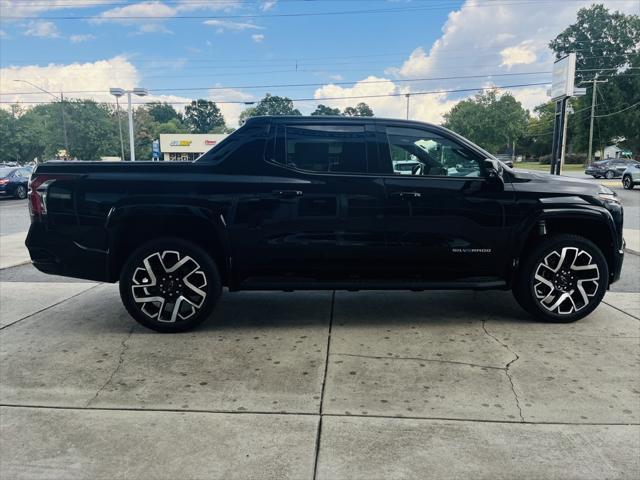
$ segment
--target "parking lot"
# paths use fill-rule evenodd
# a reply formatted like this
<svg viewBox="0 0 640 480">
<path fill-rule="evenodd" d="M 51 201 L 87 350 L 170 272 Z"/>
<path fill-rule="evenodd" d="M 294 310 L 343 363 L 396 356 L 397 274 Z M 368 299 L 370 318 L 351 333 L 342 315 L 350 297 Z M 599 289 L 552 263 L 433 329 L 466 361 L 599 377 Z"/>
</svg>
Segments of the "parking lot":
<svg viewBox="0 0 640 480">
<path fill-rule="evenodd" d="M 0 351 L 0 478 L 169 478 L 261 478 L 326 479 L 429 478 L 632 479 L 640 475 L 640 257 L 637 245 L 640 190 L 619 192 L 627 210 L 629 245 L 621 278 L 594 314 L 575 324 L 538 324 L 520 309 L 508 292 L 226 292 L 212 319 L 191 333 L 159 335 L 135 324 L 120 303 L 117 286 L 42 275 L 29 265 L 20 242 L 29 223 L 25 202 L 0 200 L 0 226 L 2 243 Z"/>
</svg>

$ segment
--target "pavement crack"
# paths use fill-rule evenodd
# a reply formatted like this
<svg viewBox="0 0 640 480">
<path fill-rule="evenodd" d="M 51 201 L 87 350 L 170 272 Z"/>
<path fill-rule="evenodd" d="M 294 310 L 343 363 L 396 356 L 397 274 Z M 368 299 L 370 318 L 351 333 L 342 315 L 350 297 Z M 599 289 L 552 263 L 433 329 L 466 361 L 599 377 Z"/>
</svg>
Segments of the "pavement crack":
<svg viewBox="0 0 640 480">
<path fill-rule="evenodd" d="M 329 324 L 327 336 L 327 340 L 325 362 L 321 388 L 319 409 L 318 413 L 319 417 L 317 431 L 315 447 L 315 453 L 313 473 L 313 480 L 317 479 L 320 448 L 322 429 L 322 422 L 324 413 L 323 409 L 325 390 L 328 368 L 330 352 L 335 303 L 335 297 L 336 293 L 334 289 L 332 293 L 330 311 Z"/>
<path fill-rule="evenodd" d="M 469 366 L 473 367 L 490 369 L 505 370 L 505 367 L 499 367 L 458 361 L 437 359 L 433 359 L 417 357 L 380 356 L 358 354 L 338 353 L 333 353 L 334 356 L 342 356 L 383 360 L 401 360 L 423 362 L 428 362 L 452 364 Z"/>
<path fill-rule="evenodd" d="M 125 354 L 129 347 L 128 342 L 133 333 L 135 329 L 135 325 L 133 325 L 129 331 L 126 337 L 122 340 L 121 344 L 121 348 L 117 363 L 115 367 L 105 383 L 100 387 L 96 393 L 87 403 L 85 407 L 90 407 L 93 402 L 95 402 L 98 397 L 104 390 L 112 381 L 115 376 L 120 369 L 124 361 Z"/>
<path fill-rule="evenodd" d="M 482 321 L 482 328 L 485 334 L 491 338 L 500 345 L 512 354 L 514 358 L 507 363 L 503 369 L 509 381 L 511 389 L 513 393 L 521 422 L 526 422 L 523 415 L 519 397 L 516 391 L 512 376 L 510 370 L 511 366 L 520 358 L 518 354 L 514 351 L 505 343 L 500 340 L 494 335 L 487 330 L 486 325 L 487 318 L 485 317 Z"/>
</svg>

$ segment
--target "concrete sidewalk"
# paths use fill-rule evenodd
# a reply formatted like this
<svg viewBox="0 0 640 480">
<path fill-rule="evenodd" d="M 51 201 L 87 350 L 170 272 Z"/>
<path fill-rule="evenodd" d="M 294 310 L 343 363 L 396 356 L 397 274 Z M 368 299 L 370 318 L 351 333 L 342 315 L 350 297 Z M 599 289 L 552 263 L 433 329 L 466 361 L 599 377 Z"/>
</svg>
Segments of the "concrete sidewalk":
<svg viewBox="0 0 640 480">
<path fill-rule="evenodd" d="M 293 479 L 460 478 L 587 478 L 637 478 L 640 473 L 640 370 L 638 366 L 640 321 L 623 311 L 631 297 L 613 296 L 590 316 L 574 324 L 544 324 L 531 321 L 505 292 L 359 292 L 241 293 L 225 294 L 212 319 L 196 331 L 177 335 L 158 335 L 134 324 L 119 302 L 116 285 L 97 285 L 31 315 L 12 306 L 0 335 L 0 434 L 4 440 L 0 455 L 1 478 L 289 478 Z M 33 286 L 15 285 L 16 298 Z"/>
</svg>

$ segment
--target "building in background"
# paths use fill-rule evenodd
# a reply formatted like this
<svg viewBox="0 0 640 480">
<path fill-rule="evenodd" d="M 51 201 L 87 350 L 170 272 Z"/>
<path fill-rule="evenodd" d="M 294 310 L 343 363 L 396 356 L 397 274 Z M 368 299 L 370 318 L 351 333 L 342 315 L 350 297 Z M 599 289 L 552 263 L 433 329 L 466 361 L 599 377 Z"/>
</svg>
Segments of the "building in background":
<svg viewBox="0 0 640 480">
<path fill-rule="evenodd" d="M 227 136 L 227 134 L 160 134 L 160 143 L 161 159 L 165 161 L 191 161 L 196 159 L 197 157 L 211 149 Z"/>
</svg>

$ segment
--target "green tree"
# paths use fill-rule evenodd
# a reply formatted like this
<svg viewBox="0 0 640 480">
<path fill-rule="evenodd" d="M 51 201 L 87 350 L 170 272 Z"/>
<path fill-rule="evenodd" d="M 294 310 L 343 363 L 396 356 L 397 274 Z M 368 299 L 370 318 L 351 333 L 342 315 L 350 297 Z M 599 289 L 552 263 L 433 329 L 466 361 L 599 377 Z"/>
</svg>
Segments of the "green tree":
<svg viewBox="0 0 640 480">
<path fill-rule="evenodd" d="M 640 151 L 640 106 L 633 107 L 640 99 L 640 77 L 637 72 L 640 67 L 640 16 L 611 12 L 601 4 L 578 10 L 576 21 L 559 34 L 549 45 L 558 59 L 572 52 L 576 52 L 576 83 L 583 82 L 582 86 L 587 86 L 587 95 L 574 101 L 575 118 L 569 121 L 575 125 L 569 140 L 578 151 L 586 152 L 588 148 L 588 137 L 590 118 L 590 109 L 593 93 L 592 82 L 595 77 L 608 83 L 598 84 L 597 88 L 594 150 L 623 138 L 622 143 L 636 152 Z"/>
<path fill-rule="evenodd" d="M 270 94 L 266 94 L 266 96 L 262 99 L 253 107 L 244 110 L 240 115 L 240 124 L 242 124 L 247 118 L 257 116 L 264 116 L 301 115 L 300 111 L 294 107 L 293 101 L 287 97 L 273 96 Z"/>
<path fill-rule="evenodd" d="M 145 107 L 153 119 L 155 121 L 159 123 L 166 123 L 172 120 L 182 120 L 182 116 L 169 104 L 165 102 L 153 102 L 145 105 Z"/>
<path fill-rule="evenodd" d="M 332 108 L 328 106 L 321 104 L 319 104 L 314 112 L 311 113 L 312 116 L 340 116 L 341 112 L 339 108 Z"/>
<path fill-rule="evenodd" d="M 191 102 L 185 109 L 185 120 L 190 129 L 194 133 L 221 133 L 226 131 L 226 127 L 223 115 L 218 107 L 214 102 L 203 99 L 199 99 Z"/>
<path fill-rule="evenodd" d="M 360 102 L 354 107 L 346 107 L 343 112 L 343 116 L 351 116 L 370 117 L 374 116 L 374 112 L 366 103 Z"/>
<path fill-rule="evenodd" d="M 515 98 L 509 92 L 499 96 L 495 89 L 477 94 L 474 98 L 464 100 L 455 105 L 450 111 L 444 115 L 444 126 L 467 138 L 493 153 L 513 149 L 525 135 L 529 114 Z"/>
</svg>

